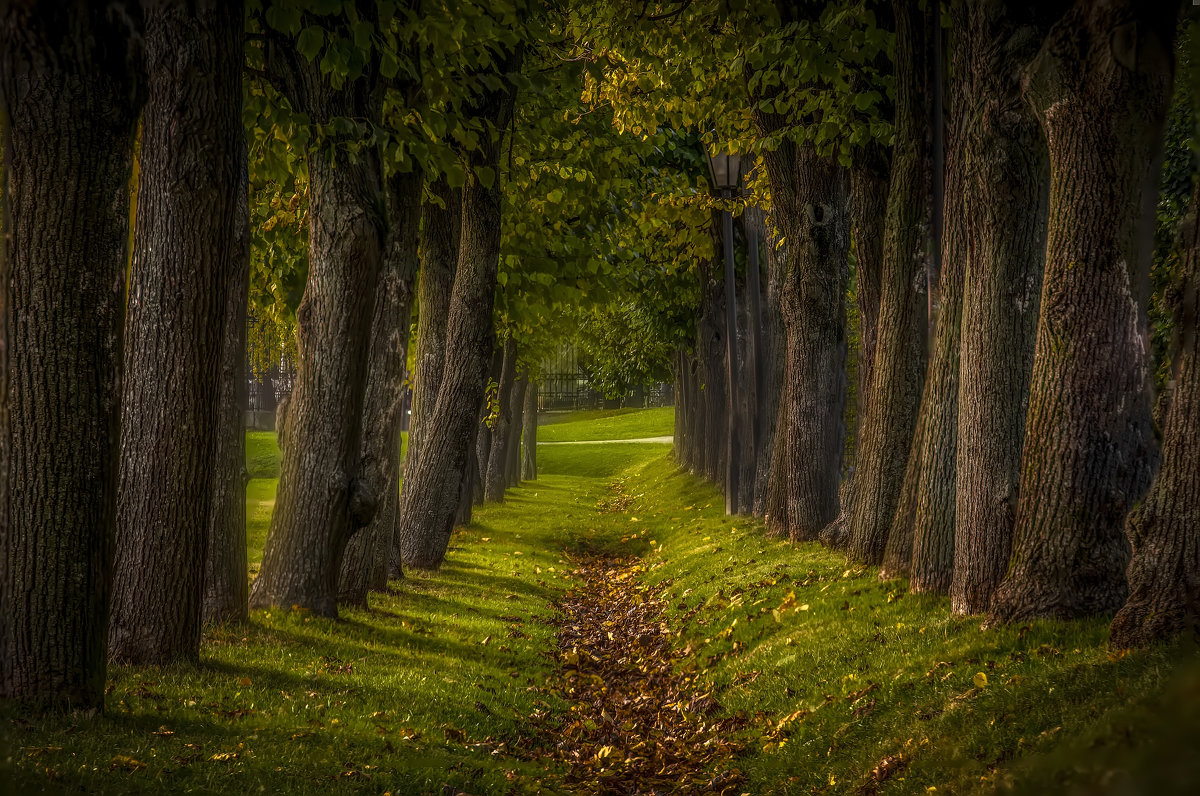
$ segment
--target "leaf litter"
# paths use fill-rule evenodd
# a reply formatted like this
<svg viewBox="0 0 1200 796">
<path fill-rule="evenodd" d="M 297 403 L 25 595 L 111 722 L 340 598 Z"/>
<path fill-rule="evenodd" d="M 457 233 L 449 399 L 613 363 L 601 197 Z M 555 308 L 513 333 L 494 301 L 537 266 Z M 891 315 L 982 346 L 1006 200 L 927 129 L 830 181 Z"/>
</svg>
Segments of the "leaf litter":
<svg viewBox="0 0 1200 796">
<path fill-rule="evenodd" d="M 673 646 L 663 600 L 638 578 L 646 566 L 638 559 L 587 554 L 573 559 L 574 575 L 582 582 L 560 597 L 556 655 L 560 668 L 550 688 L 571 706 L 565 716 L 541 712 L 531 717 L 540 732 L 544 753 L 565 769 L 564 783 L 574 791 L 601 794 L 739 794 L 746 777 L 732 762 L 748 748 L 741 736 L 749 721 L 744 714 L 727 716 L 715 698 L 697 680 L 699 675 L 682 672 L 675 664 L 687 654 Z"/>
</svg>

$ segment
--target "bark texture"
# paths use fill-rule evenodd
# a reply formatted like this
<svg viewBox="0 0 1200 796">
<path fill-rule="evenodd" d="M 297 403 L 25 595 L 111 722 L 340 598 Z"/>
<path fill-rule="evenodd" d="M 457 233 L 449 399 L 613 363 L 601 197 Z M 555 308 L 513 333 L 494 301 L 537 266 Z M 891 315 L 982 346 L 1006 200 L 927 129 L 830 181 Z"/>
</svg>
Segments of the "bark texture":
<svg viewBox="0 0 1200 796">
<path fill-rule="evenodd" d="M 525 396 L 529 383 L 528 373 L 524 373 L 517 379 L 512 396 L 513 415 L 510 421 L 510 429 L 507 454 L 506 479 L 506 485 L 510 487 L 519 485 L 521 478 L 521 439 L 524 426 Z"/>
<path fill-rule="evenodd" d="M 500 244 L 501 187 L 497 179 L 489 188 L 472 179 L 463 189 L 460 253 L 447 324 L 446 364 L 427 437 L 401 490 L 400 510 L 403 559 L 407 566 L 435 570 L 444 559 L 459 501 L 462 477 L 469 462 L 468 446 L 472 443 L 483 393 L 486 364 L 492 345 L 492 311 Z M 503 79 L 499 88 L 485 92 L 467 112 L 484 120 L 493 132 L 468 157 L 468 174 L 485 167 L 498 172 L 502 131 L 506 129 L 512 112 L 515 90 Z M 518 67 L 519 57 L 511 54 L 499 67 L 502 72 Z"/>
<path fill-rule="evenodd" d="M 780 307 L 785 334 L 785 364 L 782 403 L 786 404 L 786 422 L 777 428 L 776 445 L 783 444 L 787 535 L 793 540 L 812 540 L 837 517 L 843 434 L 846 347 L 844 307 L 850 241 L 848 175 L 833 159 L 819 156 L 812 147 L 788 145 L 763 156 L 777 216 L 786 239 Z"/>
<path fill-rule="evenodd" d="M 697 327 L 696 355 L 698 363 L 699 398 L 703 402 L 696 441 L 700 458 L 697 464 L 707 479 L 716 484 L 723 485 L 725 477 L 725 456 L 728 416 L 724 370 L 725 352 L 725 296 L 723 280 L 723 265 L 715 261 L 700 263 L 701 303 Z M 714 239 L 715 251 L 720 251 L 720 240 Z M 720 224 L 714 216 L 714 225 Z"/>
<path fill-rule="evenodd" d="M 339 603 L 366 606 L 368 591 L 387 588 L 388 556 L 395 534 L 395 512 L 399 492 L 402 418 L 411 314 L 418 268 L 418 238 L 424 177 L 419 167 L 408 173 L 393 173 L 386 182 L 389 224 L 385 254 L 376 289 L 371 333 L 369 371 L 363 409 L 362 478 L 371 493 L 379 495 L 379 508 L 369 523 L 351 539 L 346 548 L 339 581 Z"/>
<path fill-rule="evenodd" d="M 198 661 L 201 635 L 204 569 L 211 513 L 214 455 L 219 409 L 221 358 L 229 275 L 233 271 L 240 185 L 243 11 L 239 3 L 164 2 L 150 6 L 146 20 L 147 99 L 143 114 L 139 187 L 125 329 L 125 367 L 113 585 L 110 607 L 109 656 L 113 663 L 160 665 L 177 660 Z"/>
<path fill-rule="evenodd" d="M 1048 178 L 1046 146 L 1031 108 L 1021 94 L 1020 75 L 1041 44 L 1049 25 L 1035 15 L 995 0 L 969 3 L 968 19 L 961 35 L 969 39 L 969 90 L 975 101 L 963 145 L 970 166 L 965 195 L 987 198 L 972 202 L 962 311 L 956 487 L 954 570 L 950 593 L 954 613 L 984 614 L 1009 562 L 1019 488 L 1021 455 L 1045 251 Z"/>
<path fill-rule="evenodd" d="M 204 623 L 243 622 L 248 619 L 248 600 L 246 516 L 245 407 L 247 402 L 246 349 L 250 254 L 247 158 L 245 142 L 239 145 L 237 203 L 235 233 L 232 239 L 231 269 L 226 287 L 224 326 L 222 336 L 218 401 L 218 416 L 214 452 L 207 548 L 205 556 L 202 616 Z"/>
<path fill-rule="evenodd" d="M 845 525 L 851 557 L 875 565 L 882 560 L 901 489 L 917 419 L 926 359 L 926 292 L 924 264 L 928 222 L 926 207 L 930 183 L 926 131 L 928 85 L 927 16 L 935 7 L 922 11 L 917 0 L 897 0 L 894 4 L 896 20 L 896 129 L 885 221 L 879 311 L 871 379 L 858 435 L 853 503 Z"/>
<path fill-rule="evenodd" d="M 910 454 L 917 466 L 916 498 L 912 522 L 912 556 L 909 587 L 915 592 L 948 593 L 953 574 L 955 529 L 957 435 L 963 282 L 966 260 L 969 254 L 968 223 L 974 216 L 977 198 L 965 190 L 967 175 L 973 166 L 963 144 L 969 110 L 974 100 L 966 79 L 970 42 L 965 35 L 954 39 L 949 86 L 949 121 L 945 126 L 944 181 L 941 238 L 931 244 L 940 247 L 940 272 L 933 348 L 925 379 L 918 428 Z M 951 11 L 956 30 L 964 30 L 966 4 L 957 3 Z M 940 23 L 930 33 L 941 35 Z"/>
<path fill-rule="evenodd" d="M 510 336 L 505 340 L 503 359 L 498 389 L 499 414 L 492 432 L 484 485 L 484 502 L 502 502 L 507 484 L 507 470 L 513 423 L 513 402 L 515 394 L 518 347 L 514 337 Z"/>
<path fill-rule="evenodd" d="M 89 710 L 103 708 L 112 548 L 117 482 L 125 276 L 128 240 L 128 188 L 134 127 L 143 99 L 142 17 L 139 4 L 77 2 L 8 3 L 0 7 L 0 92 L 4 122 L 5 226 L 3 292 L 5 371 L 0 403 L 7 464 L 0 517 L 0 696 L 44 707 Z"/>
<path fill-rule="evenodd" d="M 361 471 L 362 413 L 367 380 L 373 301 L 386 231 L 380 166 L 375 148 L 366 146 L 352 158 L 344 140 L 335 140 L 308 154 L 310 196 L 309 277 L 297 316 L 297 373 L 281 435 L 285 440 L 276 503 L 264 551 L 262 568 L 251 589 L 251 608 L 300 606 L 321 615 L 336 616 L 337 588 L 344 550 L 352 534 L 371 522 L 380 496 L 370 488 Z M 280 87 L 292 106 L 320 124 L 337 117 L 376 120 L 379 114 L 373 69 L 335 89 L 316 61 L 311 63 L 295 49 L 294 41 L 270 41 L 267 66 L 279 79 Z M 373 12 L 364 0 L 359 11 L 369 20 Z"/>
<path fill-rule="evenodd" d="M 775 254 L 772 236 L 767 232 L 764 212 L 758 208 L 746 208 L 746 223 L 757 230 L 755 236 L 766 250 L 767 278 L 761 313 L 762 332 L 760 336 L 757 411 L 758 435 L 755 483 L 751 512 L 765 518 L 767 511 L 767 500 L 783 377 L 783 327 L 779 309 L 779 295 L 782 288 L 782 275 L 779 261 Z"/>
<path fill-rule="evenodd" d="M 525 394 L 525 401 L 523 417 L 522 453 L 521 458 L 520 477 L 521 481 L 537 479 L 537 448 L 538 406 L 538 383 L 531 379 L 528 384 Z"/>
<path fill-rule="evenodd" d="M 1134 552 L 1127 572 L 1131 595 L 1112 623 L 1112 645 L 1119 647 L 1142 646 L 1186 633 L 1200 634 L 1200 444 L 1200 362 L 1197 358 L 1197 328 L 1200 305 L 1200 224 L 1197 219 L 1200 206 L 1200 182 L 1192 198 L 1191 217 L 1182 232 L 1180 301 L 1175 312 L 1178 340 L 1172 363 L 1175 385 L 1165 422 L 1162 468 L 1145 500 L 1130 514 L 1125 527 Z"/>
<path fill-rule="evenodd" d="M 1049 142 L 1050 183 L 1047 252 L 1030 392 L 1012 561 L 1007 576 L 995 593 L 989 617 L 995 622 L 1024 621 L 1034 617 L 1071 618 L 1117 610 L 1125 600 L 1128 546 L 1122 532 L 1125 515 L 1149 485 L 1157 460 L 1150 415 L 1150 372 L 1146 310 L 1149 257 L 1139 234 L 1149 187 L 1156 184 L 1163 123 L 1172 85 L 1175 8 L 1168 5 L 1079 1 L 1055 24 L 1025 76 L 1024 88 Z"/>
</svg>

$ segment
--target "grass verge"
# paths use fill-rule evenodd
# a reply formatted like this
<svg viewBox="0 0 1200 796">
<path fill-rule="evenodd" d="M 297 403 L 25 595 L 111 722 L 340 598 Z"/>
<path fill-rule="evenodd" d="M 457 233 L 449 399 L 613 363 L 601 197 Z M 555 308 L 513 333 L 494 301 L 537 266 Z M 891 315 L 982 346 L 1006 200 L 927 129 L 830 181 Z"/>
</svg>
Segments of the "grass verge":
<svg viewBox="0 0 1200 796">
<path fill-rule="evenodd" d="M 566 413 L 563 419 L 538 427 L 538 442 L 592 441 L 614 439 L 634 439 L 672 435 L 674 427 L 674 407 L 626 410 L 600 410 Z"/>
</svg>

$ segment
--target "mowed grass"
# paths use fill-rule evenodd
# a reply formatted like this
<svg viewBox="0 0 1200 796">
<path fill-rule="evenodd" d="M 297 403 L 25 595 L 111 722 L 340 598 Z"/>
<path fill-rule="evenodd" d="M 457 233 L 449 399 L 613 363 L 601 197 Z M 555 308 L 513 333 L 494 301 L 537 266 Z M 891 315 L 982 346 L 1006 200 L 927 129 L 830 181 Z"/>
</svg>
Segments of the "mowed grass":
<svg viewBox="0 0 1200 796">
<path fill-rule="evenodd" d="M 538 442 L 590 441 L 614 439 L 633 439 L 666 436 L 672 436 L 674 428 L 674 407 L 614 410 L 593 410 L 565 413 L 560 420 L 553 414 L 554 421 L 540 426 L 538 430 Z"/>
<path fill-rule="evenodd" d="M 477 511 L 475 524 L 454 534 L 446 565 L 436 574 L 414 574 L 336 622 L 293 612 L 253 612 L 250 626 L 207 632 L 199 666 L 112 669 L 106 714 L 30 720 L 8 712 L 0 725 L 0 793 L 441 793 L 447 787 L 473 794 L 562 792 L 558 773 L 508 750 L 530 747 L 525 720 L 537 710 L 567 716 L 570 707 L 544 688 L 553 674 L 551 601 L 572 583 L 567 552 L 595 549 L 642 556 L 670 604 L 684 668 L 699 670 L 725 712 L 747 714 L 749 753 L 735 763 L 748 773 L 747 793 L 1131 793 L 1190 793 L 1200 721 L 1200 671 L 1194 650 L 1181 646 L 1111 655 L 1104 620 L 981 630 L 978 619 L 953 619 L 945 599 L 907 594 L 903 580 L 879 581 L 873 569 L 850 566 L 837 551 L 765 538 L 757 521 L 725 517 L 718 490 L 679 470 L 662 443 L 540 447 L 540 480 L 510 491 L 506 503 Z M 257 565 L 274 495 L 274 479 L 259 478 L 247 489 L 251 562 Z"/>
</svg>

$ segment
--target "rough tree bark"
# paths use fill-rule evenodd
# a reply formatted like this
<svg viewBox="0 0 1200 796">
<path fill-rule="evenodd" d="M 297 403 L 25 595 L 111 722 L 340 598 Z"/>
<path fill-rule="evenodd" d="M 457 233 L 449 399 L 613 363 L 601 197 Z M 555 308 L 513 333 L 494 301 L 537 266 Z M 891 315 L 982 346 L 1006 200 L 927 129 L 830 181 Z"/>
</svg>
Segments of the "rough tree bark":
<svg viewBox="0 0 1200 796">
<path fill-rule="evenodd" d="M 926 288 L 923 271 L 928 220 L 926 209 L 929 188 L 928 145 L 926 138 L 928 63 L 925 14 L 933 13 L 935 5 L 922 12 L 916 0 L 897 0 L 894 4 L 896 20 L 896 129 L 885 222 L 879 312 L 870 387 L 859 426 L 853 504 L 845 526 L 852 558 L 875 565 L 881 562 L 900 493 L 916 424 L 926 359 Z"/>
<path fill-rule="evenodd" d="M 103 708 L 112 544 L 117 484 L 125 269 L 127 264 L 129 179 L 134 128 L 143 99 L 142 19 L 139 3 L 98 4 L 79 2 L 8 3 L 0 7 L 0 99 L 4 120 L 5 204 L 3 293 L 5 372 L 0 402 L 6 462 L 0 524 L 0 696 L 46 707 L 89 710 Z"/>
<path fill-rule="evenodd" d="M 756 452 L 757 456 L 753 498 L 751 510 L 756 516 L 765 517 L 773 451 L 783 378 L 783 329 L 779 311 L 779 294 L 782 288 L 781 263 L 775 255 L 772 236 L 766 229 L 765 214 L 761 209 L 750 207 L 745 212 L 747 225 L 756 228 L 756 236 L 766 250 L 767 276 L 765 295 L 761 310 L 762 326 L 759 355 L 760 365 L 757 407 L 759 435 Z"/>
<path fill-rule="evenodd" d="M 244 26 L 242 4 L 165 2 L 149 6 L 146 22 L 148 93 L 143 115 L 137 211 L 125 330 L 125 368 L 112 597 L 110 604 L 109 654 L 111 662 L 158 666 L 175 660 L 198 661 L 202 625 L 203 575 L 211 508 L 213 460 L 219 410 L 221 356 L 229 276 L 232 272 L 240 188 L 242 31 Z"/>
<path fill-rule="evenodd" d="M 204 623 L 245 622 L 248 617 L 247 545 L 246 524 L 245 406 L 247 397 L 246 366 L 247 307 L 249 286 L 250 240 L 248 197 L 247 151 L 244 141 L 238 147 L 238 183 L 235 233 L 231 241 L 231 268 L 226 289 L 226 304 L 221 346 L 217 428 L 213 459 L 213 481 L 210 489 L 211 503 L 205 559 L 202 615 Z"/>
<path fill-rule="evenodd" d="M 511 399 L 513 416 L 510 420 L 510 428 L 507 452 L 506 485 L 510 487 L 519 485 L 521 478 L 521 438 L 524 424 L 525 396 L 529 383 L 528 373 L 523 373 L 516 381 Z"/>
<path fill-rule="evenodd" d="M 379 495 L 379 507 L 371 521 L 352 537 L 345 550 L 339 581 L 339 603 L 366 606 L 368 591 L 387 588 L 388 558 L 395 532 L 395 509 L 398 502 L 402 417 L 411 314 L 418 268 L 418 239 L 424 176 L 419 166 L 409 172 L 392 174 L 387 180 L 387 201 L 389 224 L 384 259 L 375 293 L 366 394 L 364 400 L 361 476 L 371 493 Z"/>
<path fill-rule="evenodd" d="M 445 365 L 446 327 L 458 256 L 461 225 L 461 189 L 451 188 L 443 176 L 431 184 L 429 191 L 438 201 L 424 203 L 420 232 L 417 341 L 411 420 L 403 469 L 407 480 L 409 468 L 418 457 L 413 453 L 422 447 L 437 398 Z M 390 542 L 389 575 L 394 578 L 403 577 L 400 518 L 394 514 L 396 527 Z M 465 513 L 469 521 L 475 479 L 465 479 L 466 506 Z M 464 513 L 460 506 L 459 515 Z"/>
<path fill-rule="evenodd" d="M 955 614 L 984 613 L 1008 565 L 1020 476 L 1020 461 L 1045 251 L 1048 176 L 1046 146 L 1033 113 L 1021 94 L 1020 75 L 1043 41 L 1048 25 L 1035 14 L 996 0 L 970 3 L 967 24 L 960 34 L 970 39 L 968 68 L 974 111 L 962 144 L 971 165 L 966 194 L 982 198 L 972 204 L 962 310 L 954 558 L 951 603 Z"/>
<path fill-rule="evenodd" d="M 506 338 L 503 348 L 503 362 L 499 381 L 498 394 L 499 414 L 492 432 L 484 485 L 484 502 L 502 502 L 507 485 L 507 470 L 513 421 L 513 403 L 517 381 L 516 370 L 518 355 L 518 347 L 515 338 L 510 335 Z"/>
<path fill-rule="evenodd" d="M 463 221 L 459 258 L 447 326 L 446 365 L 427 440 L 402 488 L 400 506 L 402 545 L 405 565 L 423 569 L 436 569 L 444 559 L 459 499 L 462 476 L 469 461 L 467 448 L 472 442 L 483 392 L 485 365 L 492 343 L 492 311 L 500 244 L 501 185 L 497 178 L 489 188 L 472 178 L 463 189 Z M 484 167 L 498 174 L 501 134 L 511 117 L 515 91 L 504 78 L 497 89 L 484 92 L 466 111 L 484 120 L 493 132 L 467 157 L 469 175 Z M 519 57 L 513 54 L 497 65 L 501 73 L 518 67 Z"/>
<path fill-rule="evenodd" d="M 716 484 L 723 485 L 725 479 L 724 456 L 728 416 L 727 411 L 724 367 L 725 295 L 721 268 L 717 260 L 702 262 L 700 268 L 701 302 L 697 324 L 696 356 L 698 361 L 699 397 L 702 403 L 700 429 L 696 441 L 700 457 L 698 464 L 707 479 Z M 721 251 L 719 241 L 715 241 L 715 251 Z M 714 212 L 714 224 L 720 226 Z"/>
<path fill-rule="evenodd" d="M 969 253 L 968 226 L 977 200 L 964 189 L 974 165 L 962 143 L 973 98 L 966 82 L 969 43 L 967 36 L 955 36 L 949 82 L 949 120 L 945 125 L 943 219 L 940 239 L 931 242 L 940 248 L 940 276 L 937 289 L 938 305 L 932 355 L 927 371 L 910 460 L 916 481 L 911 521 L 904 520 L 898 510 L 889 535 L 905 534 L 911 537 L 910 589 L 915 592 L 947 593 L 952 578 L 955 523 L 957 430 L 962 297 L 965 262 Z M 966 5 L 960 1 L 952 6 L 952 22 L 956 31 L 965 29 Z M 928 33 L 941 36 L 940 19 Z"/>
<path fill-rule="evenodd" d="M 523 417 L 522 455 L 521 460 L 520 476 L 521 480 L 537 480 L 537 455 L 538 383 L 531 379 L 525 393 L 525 403 Z M 678 428 L 678 420 L 675 427 Z"/>
<path fill-rule="evenodd" d="M 850 174 L 850 205 L 851 233 L 856 264 L 857 288 L 856 296 L 859 319 L 858 410 L 856 414 L 860 425 L 870 388 L 875 356 L 881 289 L 883 246 L 883 220 L 886 216 L 890 162 L 888 150 L 874 143 L 856 158 Z"/>
<path fill-rule="evenodd" d="M 776 444 L 783 447 L 787 533 L 792 540 L 813 540 L 837 515 L 844 423 L 846 337 L 844 307 L 850 241 L 848 175 L 832 158 L 819 156 L 812 146 L 787 144 L 763 156 L 779 226 L 787 240 L 779 305 L 785 333 L 785 365 L 781 415 L 787 422 L 777 428 Z"/>
<path fill-rule="evenodd" d="M 321 615 L 336 616 L 338 582 L 344 550 L 351 536 L 372 520 L 380 496 L 371 490 L 361 473 L 362 413 L 367 377 L 373 300 L 386 230 L 378 153 L 368 145 L 352 156 L 346 140 L 336 139 L 309 153 L 310 216 L 308 281 L 297 315 L 297 373 L 288 408 L 278 492 L 259 575 L 251 588 L 251 608 L 300 606 Z M 296 50 L 293 40 L 268 42 L 268 66 L 293 107 L 320 125 L 338 117 L 377 120 L 379 109 L 373 69 L 335 89 L 316 61 L 310 62 Z M 372 5 L 360 0 L 359 14 L 371 19 Z"/>
<path fill-rule="evenodd" d="M 1024 621 L 1038 616 L 1071 618 L 1117 610 L 1126 598 L 1127 543 L 1121 532 L 1125 515 L 1149 484 L 1157 460 L 1150 415 L 1150 375 L 1146 307 L 1149 258 L 1138 226 L 1153 222 L 1144 209 L 1157 185 L 1163 123 L 1172 85 L 1175 8 L 1171 3 L 1135 4 L 1131 0 L 1079 1 L 1054 25 L 1024 78 L 1024 88 L 1049 141 L 1050 183 L 1047 252 L 1021 468 L 1022 477 L 1010 570 L 993 597 L 990 622 Z"/>
<path fill-rule="evenodd" d="M 1173 353 L 1174 386 L 1164 427 L 1163 466 L 1145 500 L 1130 514 L 1125 527 L 1134 551 L 1128 572 L 1131 595 L 1112 623 L 1112 645 L 1119 647 L 1142 646 L 1187 632 L 1200 633 L 1200 445 L 1200 363 L 1197 358 L 1197 325 L 1200 306 L 1200 181 L 1193 194 L 1190 219 L 1181 230 L 1180 298 L 1175 314 L 1177 341 Z"/>
</svg>

